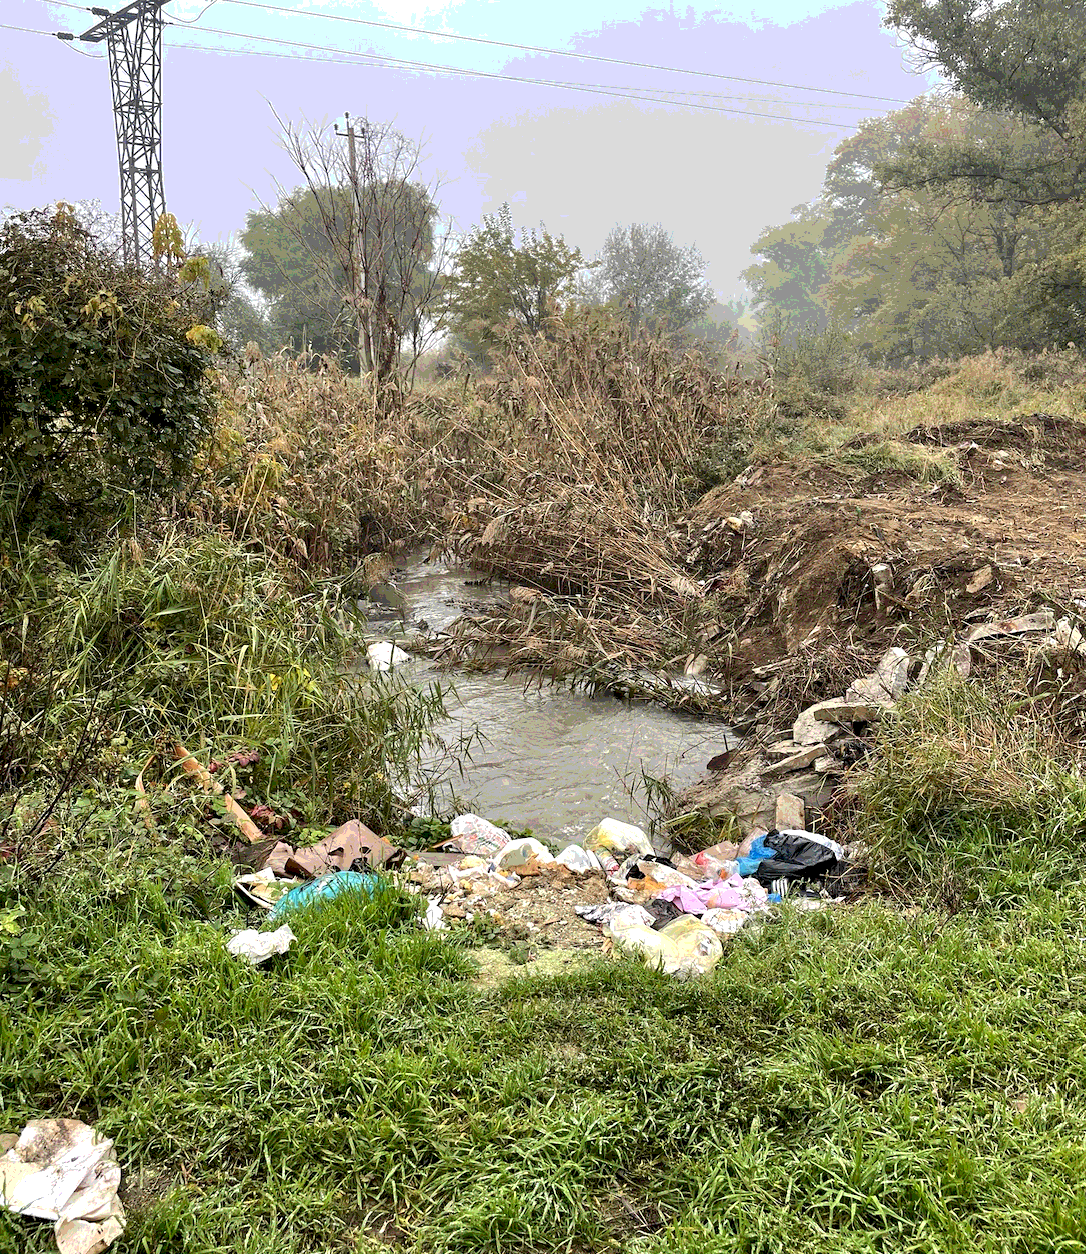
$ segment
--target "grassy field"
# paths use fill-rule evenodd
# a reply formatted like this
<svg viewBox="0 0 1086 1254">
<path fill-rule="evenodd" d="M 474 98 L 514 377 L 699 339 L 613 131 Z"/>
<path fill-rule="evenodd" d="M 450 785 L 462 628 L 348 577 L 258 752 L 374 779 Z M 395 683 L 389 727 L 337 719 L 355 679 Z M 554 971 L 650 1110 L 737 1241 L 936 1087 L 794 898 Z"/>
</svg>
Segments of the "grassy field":
<svg viewBox="0 0 1086 1254">
<path fill-rule="evenodd" d="M 401 1249 L 449 1251 L 1069 1251 L 1086 1249 L 1086 1097 L 1082 1083 L 1086 988 L 1082 925 L 1086 890 L 1036 891 L 1008 911 L 983 917 L 868 907 L 780 918 L 734 937 L 712 979 L 684 985 L 629 962 L 599 961 L 570 976 L 514 978 L 488 990 L 474 983 L 472 950 L 419 931 L 398 892 L 364 905 L 341 900 L 297 919 L 294 951 L 257 971 L 224 953 L 224 925 L 242 923 L 220 866 L 176 868 L 104 847 L 23 892 L 41 947 L 0 1022 L 0 1084 L 5 1128 L 44 1113 L 81 1117 L 116 1139 L 131 1223 L 116 1250 L 272 1252 Z M 53 1247 L 49 1225 L 0 1215 L 0 1250 L 42 1252 Z"/>
</svg>

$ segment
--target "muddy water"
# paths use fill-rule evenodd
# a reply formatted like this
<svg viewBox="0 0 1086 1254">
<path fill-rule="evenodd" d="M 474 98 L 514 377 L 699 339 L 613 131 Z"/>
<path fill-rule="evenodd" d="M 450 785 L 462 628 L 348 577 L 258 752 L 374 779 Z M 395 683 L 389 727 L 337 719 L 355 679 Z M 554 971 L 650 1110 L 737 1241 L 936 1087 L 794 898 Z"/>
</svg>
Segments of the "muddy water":
<svg viewBox="0 0 1086 1254">
<path fill-rule="evenodd" d="M 436 765 L 436 798 L 441 807 L 454 798 L 480 814 L 562 840 L 581 836 L 606 815 L 641 823 L 649 817 L 644 777 L 667 777 L 675 787 L 692 782 L 703 772 L 706 762 L 730 743 L 725 726 L 674 713 L 646 703 L 622 701 L 610 695 L 590 695 L 560 686 L 500 674 L 438 673 L 427 661 L 412 661 L 407 672 L 416 683 L 436 679 L 451 687 L 446 703 L 450 718 L 436 729 L 450 747 L 464 735 L 478 736 L 462 774 L 450 764 Z M 408 627 L 422 619 L 433 632 L 446 628 L 464 609 L 503 602 L 509 588 L 458 567 L 415 560 L 394 575 L 394 583 L 405 599 L 404 614 Z M 400 615 L 368 606 L 370 632 L 390 639 L 402 631 Z"/>
</svg>

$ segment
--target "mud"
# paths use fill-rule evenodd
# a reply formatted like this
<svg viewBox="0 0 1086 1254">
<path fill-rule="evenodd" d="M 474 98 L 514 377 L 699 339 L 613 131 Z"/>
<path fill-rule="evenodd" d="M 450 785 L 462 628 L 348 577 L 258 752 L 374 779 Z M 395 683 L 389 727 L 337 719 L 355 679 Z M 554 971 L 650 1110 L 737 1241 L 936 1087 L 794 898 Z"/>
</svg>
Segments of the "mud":
<svg viewBox="0 0 1086 1254">
<path fill-rule="evenodd" d="M 1016 422 L 976 421 L 917 428 L 904 441 L 950 449 L 957 468 L 957 483 L 924 484 L 897 472 L 880 475 L 851 474 L 839 464 L 791 463 L 756 468 L 708 494 L 681 521 L 673 535 L 689 569 L 717 594 L 738 635 L 731 680 L 747 682 L 747 696 L 755 700 L 774 679 L 783 717 L 794 715 L 802 705 L 839 688 L 838 679 L 865 669 L 892 643 L 914 649 L 966 624 L 1052 605 L 1064 613 L 1086 605 L 1086 424 L 1038 414 Z M 727 522 L 747 511 L 754 524 L 738 532 Z"/>
</svg>

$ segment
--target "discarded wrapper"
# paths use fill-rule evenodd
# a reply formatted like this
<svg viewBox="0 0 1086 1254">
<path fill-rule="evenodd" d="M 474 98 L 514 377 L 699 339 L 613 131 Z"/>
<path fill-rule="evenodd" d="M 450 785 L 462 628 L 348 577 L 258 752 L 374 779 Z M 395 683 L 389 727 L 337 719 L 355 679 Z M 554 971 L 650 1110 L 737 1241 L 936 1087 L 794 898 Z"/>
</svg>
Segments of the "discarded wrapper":
<svg viewBox="0 0 1086 1254">
<path fill-rule="evenodd" d="M 28 1122 L 19 1135 L 0 1138 L 0 1148 L 7 1149 L 0 1157 L 0 1205 L 16 1214 L 55 1221 L 54 1234 L 60 1254 L 102 1254 L 125 1229 L 125 1214 L 116 1193 L 122 1176 L 113 1151 L 113 1141 L 76 1119 L 44 1119 Z"/>
<path fill-rule="evenodd" d="M 232 955 L 244 957 L 254 966 L 262 964 L 275 955 L 286 953 L 296 938 L 289 925 L 284 925 L 272 932 L 262 932 L 252 929 L 247 929 L 233 934 L 227 942 L 226 948 Z"/>
</svg>

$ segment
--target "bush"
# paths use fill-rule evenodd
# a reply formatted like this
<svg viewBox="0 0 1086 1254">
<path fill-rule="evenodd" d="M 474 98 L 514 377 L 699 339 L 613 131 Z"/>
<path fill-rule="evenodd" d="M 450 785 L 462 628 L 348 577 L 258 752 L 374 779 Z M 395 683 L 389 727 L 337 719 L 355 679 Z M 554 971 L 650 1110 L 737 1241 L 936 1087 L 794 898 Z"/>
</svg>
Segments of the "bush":
<svg viewBox="0 0 1086 1254">
<path fill-rule="evenodd" d="M 107 547 L 77 570 L 56 559 L 47 546 L 27 547 L 7 561 L 0 545 L 0 658 L 17 656 L 22 622 L 29 621 L 54 680 L 50 702 L 20 711 L 62 763 L 75 755 L 88 722 L 102 750 L 90 771 L 104 785 L 133 780 L 141 762 L 155 755 L 154 778 L 173 770 L 174 741 L 225 761 L 241 747 L 257 751 L 242 773 L 264 801 L 286 794 L 305 822 L 337 821 L 361 814 L 380 828 L 393 822 L 401 810 L 394 790 L 409 786 L 412 767 L 442 706 L 438 689 L 418 692 L 392 677 L 371 679 L 357 657 L 360 640 L 332 586 L 288 585 L 283 572 L 265 558 L 217 536 L 174 531 L 148 544 L 146 554 L 132 538 Z"/>
<path fill-rule="evenodd" d="M 21 529 L 38 525 L 66 538 L 121 512 L 123 498 L 137 492 L 142 500 L 175 488 L 206 433 L 212 403 L 205 370 L 218 337 L 201 320 L 210 311 L 203 284 L 180 277 L 199 269 L 167 267 L 157 275 L 126 268 L 78 222 L 69 207 L 61 205 L 54 215 L 36 210 L 11 216 L 0 228 L 0 488 Z"/>
<path fill-rule="evenodd" d="M 820 329 L 809 324 L 793 332 L 779 314 L 766 328 L 764 353 L 773 381 L 774 396 L 783 415 L 792 418 L 812 417 L 842 419 L 847 411 L 840 399 L 855 391 L 861 376 L 862 362 L 847 332 L 836 326 Z"/>
</svg>

